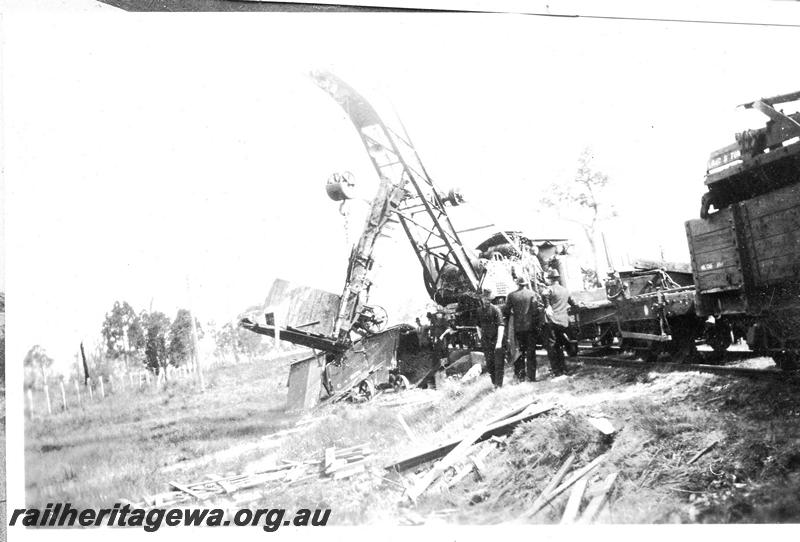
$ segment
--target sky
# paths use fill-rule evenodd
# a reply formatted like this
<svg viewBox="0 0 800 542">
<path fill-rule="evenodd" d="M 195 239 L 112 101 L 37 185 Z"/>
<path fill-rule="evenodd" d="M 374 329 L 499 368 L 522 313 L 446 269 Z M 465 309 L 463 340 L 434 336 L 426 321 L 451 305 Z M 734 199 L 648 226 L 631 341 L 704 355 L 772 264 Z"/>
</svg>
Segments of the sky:
<svg viewBox="0 0 800 542">
<path fill-rule="evenodd" d="M 8 359 L 19 359 L 36 343 L 64 363 L 70 363 L 80 341 L 96 342 L 104 316 L 116 300 L 126 300 L 137 310 L 153 308 L 173 317 L 179 307 L 192 306 L 201 321 L 228 322 L 247 307 L 263 302 L 275 277 L 340 293 L 346 267 L 347 243 L 357 236 L 364 204 L 352 203 L 351 231 L 323 188 L 331 172 L 350 170 L 364 187 L 375 181 L 375 174 L 354 129 L 341 109 L 305 76 L 313 68 L 331 69 L 364 93 L 391 99 L 432 178 L 442 187 L 460 186 L 470 204 L 454 212 L 459 224 L 495 223 L 550 236 L 580 237 L 579 231 L 537 204 L 552 183 L 569 183 L 582 148 L 591 147 L 597 167 L 609 175 L 618 219 L 603 225 L 613 254 L 688 261 L 683 222 L 698 215 L 706 159 L 712 150 L 729 144 L 742 124 L 763 124 L 762 118 L 734 110 L 739 103 L 800 89 L 795 69 L 800 29 L 756 26 L 540 18 L 527 16 L 427 15 L 184 14 L 180 16 L 105 13 L 79 16 L 6 15 L 3 21 L 3 118 Z M 406 240 L 397 236 L 383 253 L 372 300 L 394 307 L 426 303 L 421 271 Z"/>
</svg>

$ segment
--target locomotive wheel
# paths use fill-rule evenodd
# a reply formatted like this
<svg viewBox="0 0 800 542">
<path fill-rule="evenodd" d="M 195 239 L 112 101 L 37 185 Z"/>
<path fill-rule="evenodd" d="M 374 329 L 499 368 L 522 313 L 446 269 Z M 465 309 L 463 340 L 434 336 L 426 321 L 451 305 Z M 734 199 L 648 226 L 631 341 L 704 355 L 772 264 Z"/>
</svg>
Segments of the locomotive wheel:
<svg viewBox="0 0 800 542">
<path fill-rule="evenodd" d="M 797 352 L 789 351 L 781 351 L 783 352 L 773 353 L 772 357 L 777 367 L 784 371 L 797 371 L 800 367 L 800 357 Z"/>
</svg>

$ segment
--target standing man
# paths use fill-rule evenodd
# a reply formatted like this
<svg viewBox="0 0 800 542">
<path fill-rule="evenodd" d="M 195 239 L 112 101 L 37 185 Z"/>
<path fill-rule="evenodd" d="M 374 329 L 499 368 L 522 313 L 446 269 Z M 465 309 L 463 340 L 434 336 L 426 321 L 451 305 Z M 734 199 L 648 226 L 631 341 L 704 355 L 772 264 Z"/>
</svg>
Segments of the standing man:
<svg viewBox="0 0 800 542">
<path fill-rule="evenodd" d="M 570 296 L 568 290 L 559 283 L 560 273 L 555 269 L 550 269 L 547 276 L 550 285 L 543 291 L 543 300 L 545 307 L 545 322 L 547 351 L 553 375 L 559 376 L 566 373 L 566 366 L 564 356 L 564 347 L 568 345 L 567 331 L 569 323 L 568 314 L 568 307 L 576 305 Z"/>
<path fill-rule="evenodd" d="M 491 292 L 483 290 L 477 314 L 481 338 L 481 344 L 490 378 L 495 388 L 502 387 L 504 375 L 504 354 L 502 346 L 504 327 L 503 316 L 500 309 L 490 301 Z"/>
<path fill-rule="evenodd" d="M 519 381 L 524 381 L 526 375 L 531 382 L 536 381 L 535 325 L 540 305 L 539 296 L 528 287 L 528 280 L 524 277 L 518 277 L 516 281 L 518 285 L 518 289 L 507 296 L 504 314 L 507 320 L 512 316 L 514 320 L 513 327 L 514 338 L 521 354 L 514 361 L 514 373 Z"/>
</svg>

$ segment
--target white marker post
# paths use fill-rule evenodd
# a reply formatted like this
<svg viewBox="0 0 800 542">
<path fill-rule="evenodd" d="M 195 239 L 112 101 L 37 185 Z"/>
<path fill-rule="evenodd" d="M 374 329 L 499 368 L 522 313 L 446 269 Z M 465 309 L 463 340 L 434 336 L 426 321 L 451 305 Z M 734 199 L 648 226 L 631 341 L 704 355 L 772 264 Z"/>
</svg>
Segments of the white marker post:
<svg viewBox="0 0 800 542">
<path fill-rule="evenodd" d="M 93 400 L 93 396 L 92 381 L 90 377 L 88 380 L 87 378 L 87 385 L 89 394 L 90 402 L 94 401 Z"/>
<path fill-rule="evenodd" d="M 48 415 L 52 415 L 52 408 L 50 399 L 49 394 L 49 387 L 45 382 L 44 387 L 44 392 L 45 396 Z"/>
<path fill-rule="evenodd" d="M 74 382 L 77 397 L 78 405 L 82 407 L 81 400 L 80 387 L 78 382 L 76 379 Z"/>
<path fill-rule="evenodd" d="M 100 391 L 100 395 L 101 399 L 104 399 L 105 398 L 105 394 L 103 377 L 101 376 L 100 375 L 99 383 Z"/>
<path fill-rule="evenodd" d="M 63 411 L 67 411 L 67 407 L 66 394 L 63 380 L 59 382 L 62 400 Z"/>
<path fill-rule="evenodd" d="M 29 417 L 33 418 L 34 412 L 34 405 L 32 392 L 31 388 L 28 388 L 27 391 L 26 395 L 28 403 L 28 407 Z"/>
</svg>

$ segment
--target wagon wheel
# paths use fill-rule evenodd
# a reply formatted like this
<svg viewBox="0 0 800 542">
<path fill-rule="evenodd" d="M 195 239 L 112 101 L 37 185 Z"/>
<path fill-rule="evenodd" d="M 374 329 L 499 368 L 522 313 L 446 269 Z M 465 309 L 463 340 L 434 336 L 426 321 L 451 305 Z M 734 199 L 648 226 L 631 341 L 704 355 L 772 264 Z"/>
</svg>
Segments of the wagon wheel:
<svg viewBox="0 0 800 542">
<path fill-rule="evenodd" d="M 576 357 L 579 352 L 579 346 L 577 341 L 568 341 L 565 349 L 568 357 Z"/>
<path fill-rule="evenodd" d="M 409 389 L 410 388 L 410 384 L 407 378 L 403 375 L 393 375 L 390 382 L 395 391 L 397 392 Z"/>
<path fill-rule="evenodd" d="M 778 367 L 784 371 L 797 371 L 800 367 L 800 357 L 797 352 L 791 351 L 783 351 L 781 352 L 773 353 L 772 357 Z"/>
<path fill-rule="evenodd" d="M 643 356 L 644 361 L 648 363 L 655 363 L 658 359 L 660 355 L 664 350 L 663 343 L 659 341 L 651 341 L 647 349 L 644 351 Z"/>
<path fill-rule="evenodd" d="M 706 342 L 713 350 L 716 354 L 721 354 L 727 350 L 732 343 L 731 329 L 730 325 L 724 322 L 717 322 L 709 332 L 707 333 Z"/>
<path fill-rule="evenodd" d="M 373 383 L 369 380 L 363 380 L 358 387 L 358 394 L 362 397 L 367 401 L 371 400 L 375 395 L 375 388 Z"/>
</svg>

